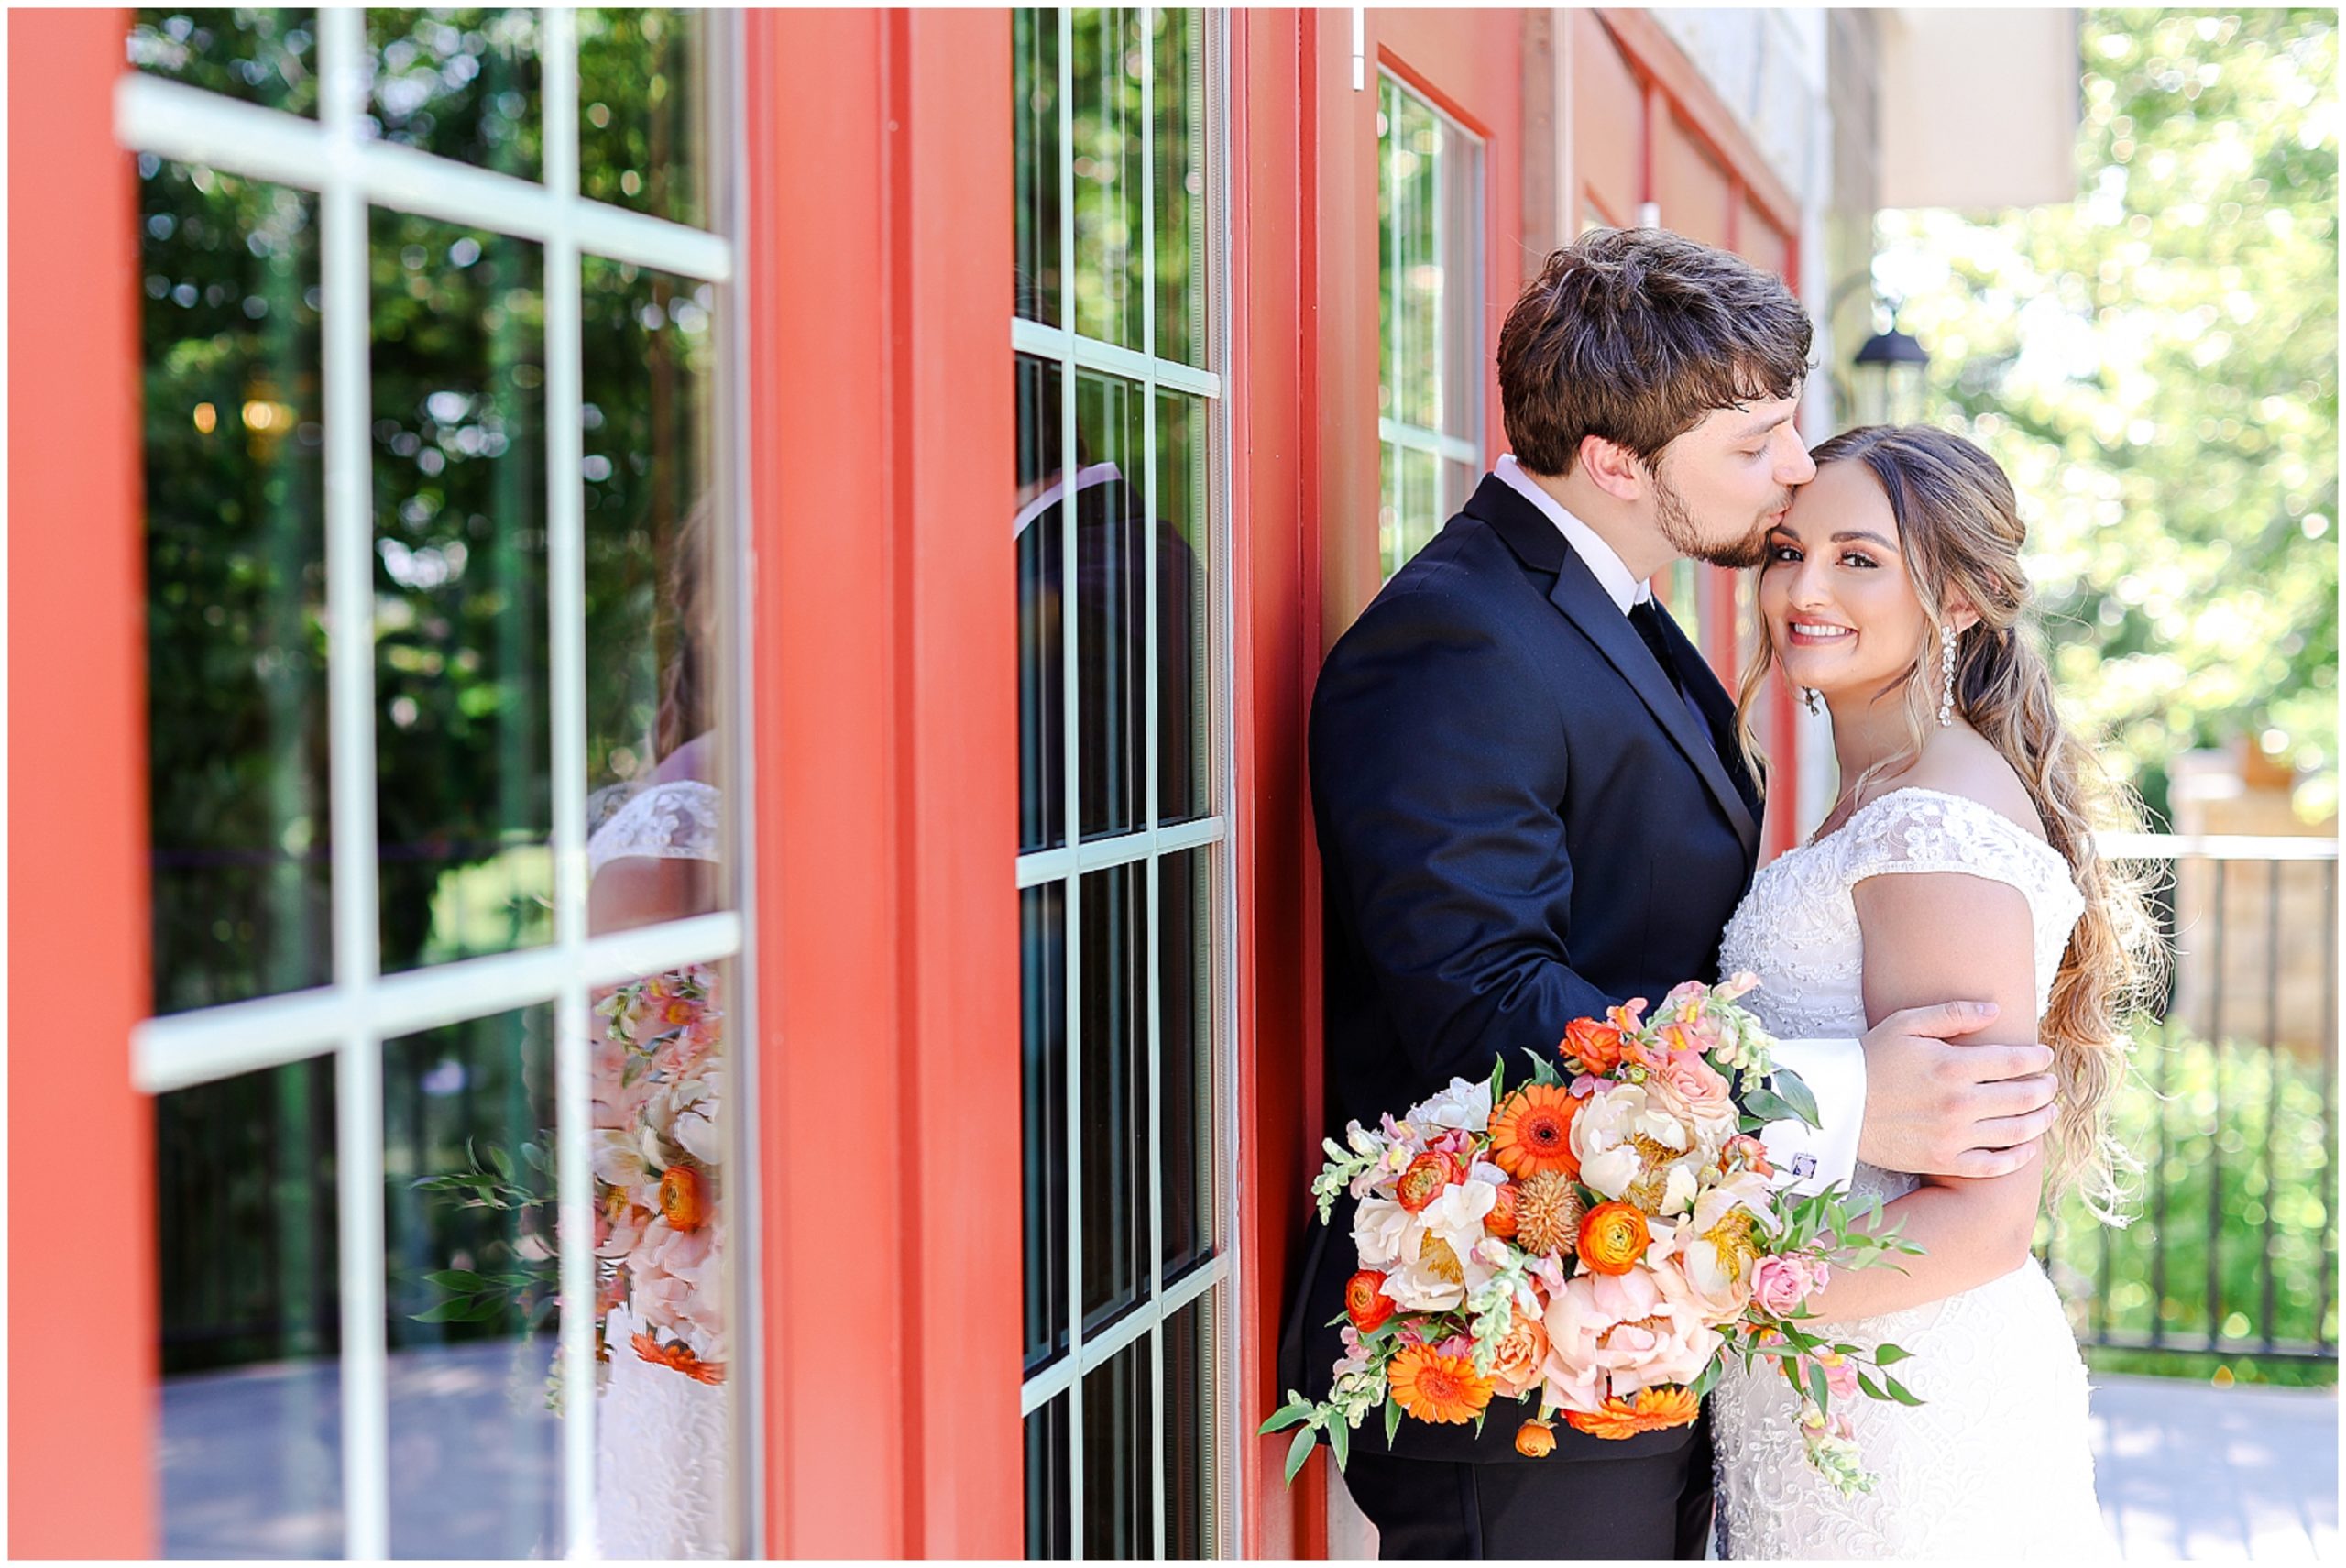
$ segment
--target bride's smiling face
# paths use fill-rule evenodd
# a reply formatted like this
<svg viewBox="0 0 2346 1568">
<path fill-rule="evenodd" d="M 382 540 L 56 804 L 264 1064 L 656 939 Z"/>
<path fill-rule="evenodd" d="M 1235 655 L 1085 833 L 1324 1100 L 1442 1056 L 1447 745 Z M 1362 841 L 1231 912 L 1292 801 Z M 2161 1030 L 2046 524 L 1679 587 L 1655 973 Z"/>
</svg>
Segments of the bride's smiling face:
<svg viewBox="0 0 2346 1568">
<path fill-rule="evenodd" d="M 1867 698 L 1896 689 L 1934 634 L 1901 550 L 1900 532 L 1888 499 L 1869 469 L 1858 461 L 1825 464 L 1812 482 L 1801 488 L 1781 521 L 1770 532 L 1759 585 L 1759 607 L 1787 680 L 1824 695 L 1861 694 Z"/>
</svg>

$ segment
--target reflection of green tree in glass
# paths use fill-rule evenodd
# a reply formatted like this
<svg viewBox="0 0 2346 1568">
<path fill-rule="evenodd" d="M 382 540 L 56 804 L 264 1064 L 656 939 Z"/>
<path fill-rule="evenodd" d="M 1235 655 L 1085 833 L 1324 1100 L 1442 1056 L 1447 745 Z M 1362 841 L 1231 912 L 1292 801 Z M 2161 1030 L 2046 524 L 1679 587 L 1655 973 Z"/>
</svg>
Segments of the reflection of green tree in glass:
<svg viewBox="0 0 2346 1568">
<path fill-rule="evenodd" d="M 576 16 L 581 114 L 579 190 L 584 196 L 695 225 L 707 221 L 704 185 L 711 170 L 701 146 L 696 112 L 705 23 L 696 12 L 641 8 L 587 8 Z"/>
<path fill-rule="evenodd" d="M 2087 11 L 2079 201 L 1979 222 L 1943 213 L 1885 214 L 1879 275 L 1934 356 L 1946 404 L 2009 469 L 2034 524 L 2031 557 L 2066 701 L 2118 738 L 2113 755 L 2163 810 L 2167 762 L 2176 751 L 2259 735 L 2319 779 L 2299 803 L 2311 810 L 2334 803 L 2336 765 L 2338 222 L 2335 11 L 2299 9 L 2202 13 L 2149 10 Z"/>
<path fill-rule="evenodd" d="M 315 11 L 308 9 L 261 9 L 239 7 L 195 10 L 141 9 L 135 12 L 126 51 L 129 62 L 139 69 L 213 93 L 297 114 L 316 114 Z"/>
</svg>

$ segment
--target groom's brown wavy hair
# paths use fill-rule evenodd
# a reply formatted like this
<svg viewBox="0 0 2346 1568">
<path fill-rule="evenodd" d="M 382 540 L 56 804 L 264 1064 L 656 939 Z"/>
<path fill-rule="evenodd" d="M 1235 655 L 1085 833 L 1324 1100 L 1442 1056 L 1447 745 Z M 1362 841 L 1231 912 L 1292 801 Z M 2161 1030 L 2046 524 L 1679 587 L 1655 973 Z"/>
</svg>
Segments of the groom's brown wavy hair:
<svg viewBox="0 0 2346 1568">
<path fill-rule="evenodd" d="M 1814 329 L 1785 280 L 1726 252 L 1662 229 L 1593 230 L 1553 254 L 1507 313 L 1499 339 L 1497 357 L 1504 424 L 1514 455 L 1529 471 L 1556 477 L 1570 473 L 1584 436 L 1595 435 L 1630 450 L 1650 468 L 1665 447 L 1714 410 L 1794 395 L 1807 374 Z"/>
</svg>

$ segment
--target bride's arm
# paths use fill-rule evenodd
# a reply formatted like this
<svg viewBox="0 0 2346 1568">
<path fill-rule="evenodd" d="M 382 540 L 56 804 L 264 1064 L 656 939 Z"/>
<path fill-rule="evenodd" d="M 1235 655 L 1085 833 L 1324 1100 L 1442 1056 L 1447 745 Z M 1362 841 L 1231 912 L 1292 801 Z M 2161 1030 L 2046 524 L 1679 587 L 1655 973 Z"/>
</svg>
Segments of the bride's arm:
<svg viewBox="0 0 2346 1568">
<path fill-rule="evenodd" d="M 1982 998 L 1998 1004 L 1998 1021 L 1968 1038 L 1983 1043 L 2018 1043 L 2034 1039 L 2034 981 L 2031 910 L 2023 893 L 2005 883 L 1959 872 L 1877 874 L 1855 885 L 1854 900 L 1864 941 L 1863 994 L 1869 1025 L 1898 1010 L 1953 996 Z M 1924 1255 L 1897 1255 L 1898 1266 L 1839 1270 L 1811 1306 L 1826 1321 L 1866 1317 L 1940 1299 L 2000 1277 L 2024 1263 L 2033 1241 L 2043 1184 L 2044 1157 L 2034 1148 L 2017 1170 L 1988 1179 L 1925 1177 L 1925 1185 L 1885 1206 L 1884 1222 L 1902 1221 L 1902 1234 L 1925 1247 Z"/>
</svg>

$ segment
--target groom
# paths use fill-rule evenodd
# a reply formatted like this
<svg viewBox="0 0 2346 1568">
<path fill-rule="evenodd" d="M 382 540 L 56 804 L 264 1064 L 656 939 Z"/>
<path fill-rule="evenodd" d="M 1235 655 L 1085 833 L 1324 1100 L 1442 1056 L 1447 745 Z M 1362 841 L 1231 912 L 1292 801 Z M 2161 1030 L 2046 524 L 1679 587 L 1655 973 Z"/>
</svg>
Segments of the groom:
<svg viewBox="0 0 2346 1568">
<path fill-rule="evenodd" d="M 1326 893 L 1328 1100 L 1331 1129 L 1402 1111 L 1457 1076 L 1480 1080 L 1502 1052 L 1519 1074 L 1523 1049 L 1553 1049 L 1570 1020 L 1715 972 L 1723 927 L 1751 882 L 1760 846 L 1760 795 L 1740 760 L 1730 697 L 1643 583 L 1682 555 L 1739 569 L 1760 562 L 1768 529 L 1814 471 L 1792 420 L 1811 344 L 1811 323 L 1781 279 L 1667 231 L 1596 231 L 1555 254 L 1507 315 L 1497 355 L 1505 424 L 1511 448 L 1445 530 L 1395 576 L 1330 652 L 1313 696 L 1309 762 Z M 1495 1415 L 1483 1431 L 1405 1422 L 1389 1451 L 1376 1419 L 1354 1433 L 1346 1481 L 1390 1557 L 1704 1557 L 1713 1484 L 1707 1421 L 1616 1442 L 1558 1427 L 1553 1454 L 1526 1461 L 1511 1446 L 1518 1422 Z M 2053 1121 L 2050 1053 L 2042 1047 L 1948 1044 L 1990 1014 L 1953 1001 L 1886 1017 L 1864 1040 L 1784 1042 L 1778 1055 L 1816 1091 L 1825 1126 L 1770 1128 L 1771 1156 L 1810 1190 L 1847 1178 L 1857 1157 L 1891 1169 L 1979 1177 L 2013 1169 Z M 1282 1346 L 1282 1386 L 1325 1398 L 1354 1254 L 1349 1200 L 1312 1236 Z"/>
</svg>

